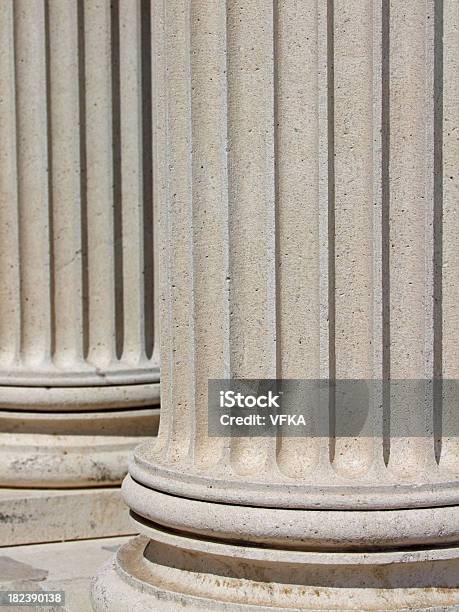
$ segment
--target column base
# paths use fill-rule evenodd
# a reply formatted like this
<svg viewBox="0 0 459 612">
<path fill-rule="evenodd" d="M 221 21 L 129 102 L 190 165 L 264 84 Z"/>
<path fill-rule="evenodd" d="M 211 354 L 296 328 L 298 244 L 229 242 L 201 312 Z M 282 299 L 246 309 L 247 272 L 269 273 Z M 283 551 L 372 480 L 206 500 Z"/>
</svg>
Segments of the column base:
<svg viewBox="0 0 459 612">
<path fill-rule="evenodd" d="M 156 435 L 159 421 L 159 408 L 107 411 L 96 413 L 50 413 L 0 412 L 0 487 L 41 488 L 97 487 L 120 484 L 126 473 L 133 450 L 138 444 Z"/>
<path fill-rule="evenodd" d="M 49 489 L 0 489 L 0 546 L 6 546 L 109 537 L 137 533 L 129 518 L 128 512 L 121 498 L 119 487 L 105 487 L 94 489 L 53 490 Z"/>
<path fill-rule="evenodd" d="M 194 610 L 309 610 L 372 611 L 395 610 L 455 610 L 459 604 L 459 548 L 361 553 L 333 553 L 293 551 L 234 545 L 206 539 L 194 539 L 177 532 L 167 531 L 157 526 L 149 525 L 149 536 L 137 537 L 121 548 L 113 559 L 102 568 L 92 583 L 92 599 L 95 612 L 142 612 L 162 610 L 171 612 L 183 607 Z"/>
</svg>

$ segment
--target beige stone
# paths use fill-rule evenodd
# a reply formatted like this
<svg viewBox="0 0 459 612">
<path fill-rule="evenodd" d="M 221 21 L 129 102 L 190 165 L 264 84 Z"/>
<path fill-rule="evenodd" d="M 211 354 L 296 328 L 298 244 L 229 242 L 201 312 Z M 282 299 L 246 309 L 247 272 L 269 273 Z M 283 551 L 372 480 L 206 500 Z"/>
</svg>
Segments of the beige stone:
<svg viewBox="0 0 459 612">
<path fill-rule="evenodd" d="M 16 487 L 45 487 L 62 488 L 113 485 L 118 484 L 126 473 L 133 449 L 140 441 L 157 434 L 159 415 L 159 409 L 114 412 L 57 414 L 59 413 L 0 413 L 1 437 L 2 445 L 0 471 L 0 480 L 3 486 Z"/>
<path fill-rule="evenodd" d="M 2 146 L 0 161 L 0 487 L 81 488 L 81 499 L 86 499 L 84 487 L 119 484 L 126 472 L 128 459 L 137 443 L 157 434 L 159 394 L 159 360 L 155 318 L 153 189 L 151 179 L 151 133 L 148 41 L 142 23 L 140 2 L 74 2 L 70 0 L 7 0 L 0 5 L 0 80 L 1 84 L 0 119 Z M 84 512 L 92 513 L 92 501 Z"/>
<path fill-rule="evenodd" d="M 387 407 L 379 395 L 371 396 L 369 412 L 370 433 L 365 437 L 335 437 L 331 418 L 328 436 L 305 439 L 288 437 L 281 430 L 276 438 L 209 438 L 206 388 L 210 378 L 405 379 L 456 378 L 458 273 L 455 222 L 457 214 L 457 72 L 459 15 L 457 2 L 355 1 L 314 2 L 245 0 L 222 2 L 153 1 L 155 179 L 160 203 L 160 284 L 162 383 L 162 414 L 158 439 L 138 446 L 123 491 L 141 537 L 124 546 L 93 581 L 93 609 L 113 612 L 188 609 L 260 610 L 445 610 L 459 607 L 458 504 L 459 447 L 456 438 L 432 432 L 431 415 L 423 395 L 389 411 L 393 429 L 387 431 Z M 418 418 L 417 429 L 398 437 L 392 433 L 397 422 Z M 323 418 L 328 419 L 331 407 L 326 396 Z"/>
<path fill-rule="evenodd" d="M 430 551 L 396 552 L 380 552 L 371 554 L 310 552 L 290 553 L 273 549 L 250 548 L 181 537 L 177 534 L 152 529 L 148 531 L 152 540 L 149 545 L 147 537 L 138 537 L 120 549 L 114 558 L 104 565 L 91 589 L 95 610 L 148 612 L 159 610 L 172 612 L 183 607 L 192 610 L 286 610 L 290 612 L 301 610 L 325 611 L 374 610 L 417 610 L 442 611 L 456 608 L 457 600 L 448 588 L 435 586 L 457 584 L 457 548 L 444 550 L 432 557 Z"/>
<path fill-rule="evenodd" d="M 59 491 L 55 489 L 30 489 L 23 488 L 0 488 L 0 546 L 4 547 L 55 541 L 81 540 L 137 533 L 129 519 L 127 509 L 121 498 L 119 488 L 102 487 Z M 6 552 L 1 547 L 0 556 Z"/>
<path fill-rule="evenodd" d="M 3 138 L 0 156 L 0 488 L 0 541 L 2 545 L 109 536 L 132 533 L 118 490 L 135 445 L 157 434 L 159 415 L 159 363 L 155 300 L 156 249 L 151 174 L 150 64 L 148 29 L 142 21 L 141 2 L 127 2 L 55 0 L 7 0 L 0 5 L 0 129 Z"/>
</svg>

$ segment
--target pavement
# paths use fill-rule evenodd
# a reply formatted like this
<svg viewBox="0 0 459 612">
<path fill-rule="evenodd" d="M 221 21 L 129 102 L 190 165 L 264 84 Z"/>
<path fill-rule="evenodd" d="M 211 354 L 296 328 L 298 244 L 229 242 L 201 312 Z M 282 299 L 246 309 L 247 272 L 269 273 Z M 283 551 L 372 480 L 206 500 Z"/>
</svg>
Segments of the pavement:
<svg viewBox="0 0 459 612">
<path fill-rule="evenodd" d="M 16 546 L 0 547 L 0 591 L 65 591 L 65 606 L 50 605 L 34 607 L 28 606 L 0 605 L 1 612 L 92 612 L 89 595 L 90 580 L 102 564 L 112 556 L 120 546 L 129 540 L 130 536 L 40 544 L 31 544 Z"/>
</svg>

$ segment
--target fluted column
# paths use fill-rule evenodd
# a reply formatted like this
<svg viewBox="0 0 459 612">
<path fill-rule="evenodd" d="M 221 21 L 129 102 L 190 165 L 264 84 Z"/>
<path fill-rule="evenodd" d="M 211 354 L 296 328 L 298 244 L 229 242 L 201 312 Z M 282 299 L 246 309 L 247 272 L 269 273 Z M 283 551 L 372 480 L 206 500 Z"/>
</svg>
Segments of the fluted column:
<svg viewBox="0 0 459 612">
<path fill-rule="evenodd" d="M 93 594 L 95 610 L 173 610 L 182 605 L 195 609 L 332 610 L 442 609 L 459 605 L 459 451 L 453 429 L 438 427 L 439 403 L 428 399 L 416 383 L 455 377 L 455 353 L 459 335 L 456 315 L 458 274 L 457 249 L 457 70 L 459 13 L 455 2 L 358 1 L 336 0 L 329 2 L 266 1 L 154 2 L 156 91 L 156 180 L 160 190 L 162 417 L 158 439 L 138 447 L 123 492 L 142 537 L 125 546 L 95 580 Z M 208 433 L 207 379 L 319 379 L 372 381 L 366 436 L 339 436 L 343 419 L 331 397 L 304 398 L 311 420 L 320 412 L 329 435 L 295 439 L 279 429 L 277 437 L 211 437 Z M 379 382 L 390 379 L 406 383 L 406 398 L 390 389 Z M 444 418 L 452 403 L 444 401 Z"/>
<path fill-rule="evenodd" d="M 155 332 L 153 187 L 152 182 L 150 14 L 147 4 L 139 1 L 5 0 L 0 7 L 1 48 L 0 59 L 0 129 L 2 136 L 0 167 L 0 418 L 1 453 L 0 486 L 77 487 L 119 483 L 126 472 L 128 456 L 139 439 L 156 433 L 159 397 L 159 358 Z"/>
</svg>

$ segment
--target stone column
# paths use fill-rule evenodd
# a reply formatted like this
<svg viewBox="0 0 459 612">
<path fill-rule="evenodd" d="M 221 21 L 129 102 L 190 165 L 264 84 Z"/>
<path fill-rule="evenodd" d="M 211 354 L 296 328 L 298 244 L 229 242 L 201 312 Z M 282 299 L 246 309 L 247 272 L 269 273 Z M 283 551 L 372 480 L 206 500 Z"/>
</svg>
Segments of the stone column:
<svg viewBox="0 0 459 612">
<path fill-rule="evenodd" d="M 277 438 L 213 438 L 208 435 L 207 382 L 213 378 L 416 380 L 457 379 L 458 302 L 457 173 L 458 4 L 454 1 L 434 2 L 335 0 L 331 2 L 243 0 L 220 2 L 154 2 L 154 45 L 156 100 L 155 134 L 160 154 L 155 166 L 160 191 L 160 286 L 162 378 L 162 417 L 158 439 L 139 446 L 124 485 L 124 496 L 141 537 L 124 546 L 93 582 L 94 609 L 114 612 L 189 609 L 331 610 L 444 609 L 459 605 L 459 450 L 457 439 L 435 427 L 430 403 L 420 396 L 406 405 L 374 394 L 369 405 L 371 432 L 365 437 L 336 437 L 331 402 L 327 404 L 328 436 L 294 439 L 279 432 Z M 394 425 L 412 418 L 403 437 Z"/>
<path fill-rule="evenodd" d="M 125 474 L 130 453 L 139 441 L 157 433 L 159 393 L 159 359 L 155 333 L 154 282 L 154 231 L 151 156 L 151 77 L 149 13 L 140 1 L 12 0 L 5 0 L 0 7 L 1 48 L 0 59 L 0 129 L 2 136 L 0 167 L 0 422 L 0 487 L 79 488 L 118 484 Z M 10 491 L 7 503 L 13 505 L 15 497 Z"/>
</svg>

